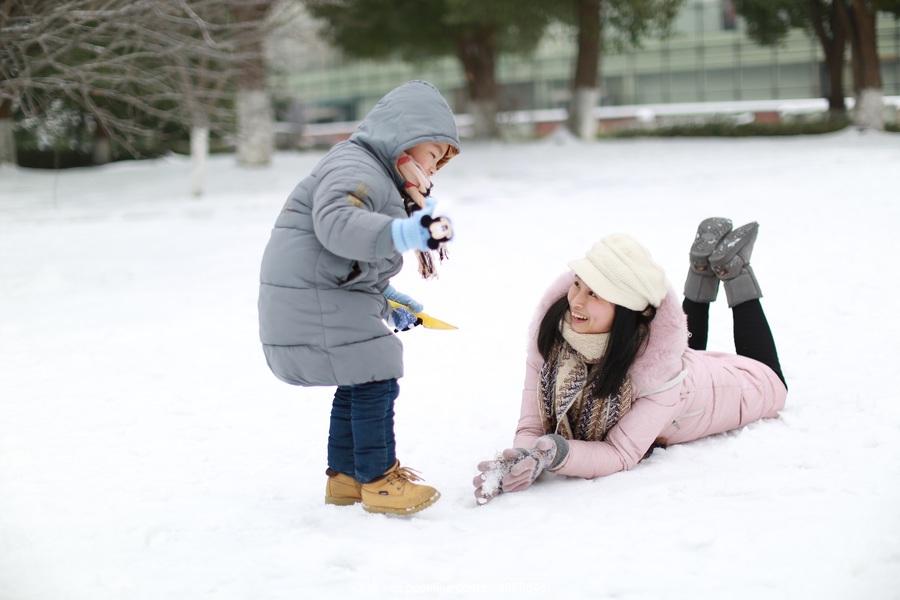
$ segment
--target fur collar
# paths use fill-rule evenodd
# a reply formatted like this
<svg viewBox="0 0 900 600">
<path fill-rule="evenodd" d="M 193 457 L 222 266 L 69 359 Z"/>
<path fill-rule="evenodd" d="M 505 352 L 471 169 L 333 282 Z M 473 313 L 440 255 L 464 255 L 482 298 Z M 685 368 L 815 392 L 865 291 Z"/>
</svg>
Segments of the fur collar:
<svg viewBox="0 0 900 600">
<path fill-rule="evenodd" d="M 665 389 L 665 384 L 679 376 L 684 368 L 682 358 L 688 347 L 688 334 L 686 317 L 674 289 L 670 286 L 666 296 L 657 310 L 656 316 L 650 325 L 650 334 L 643 350 L 636 359 L 629 372 L 631 376 L 637 397 L 653 390 Z"/>
</svg>

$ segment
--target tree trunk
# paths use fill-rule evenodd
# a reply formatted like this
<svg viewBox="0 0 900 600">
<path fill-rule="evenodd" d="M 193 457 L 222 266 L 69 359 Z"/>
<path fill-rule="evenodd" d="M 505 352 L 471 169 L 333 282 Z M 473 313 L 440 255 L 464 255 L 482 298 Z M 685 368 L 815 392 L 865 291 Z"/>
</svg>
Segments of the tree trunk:
<svg viewBox="0 0 900 600">
<path fill-rule="evenodd" d="M 473 117 L 473 134 L 476 139 L 490 139 L 498 137 L 499 131 L 497 124 L 498 92 L 495 76 L 496 50 L 494 39 L 494 27 L 484 26 L 472 32 L 463 34 L 457 41 L 457 54 L 463 66 L 470 98 L 470 111 Z"/>
<path fill-rule="evenodd" d="M 237 114 L 238 136 L 237 145 L 238 163 L 245 166 L 258 166 L 270 164 L 274 142 L 274 118 L 268 90 L 262 89 L 253 90 L 243 89 L 238 92 L 237 99 Z"/>
<path fill-rule="evenodd" d="M 237 97 L 237 159 L 239 164 L 247 166 L 258 166 L 270 164 L 274 143 L 274 116 L 268 89 L 267 73 L 264 61 L 263 39 L 264 21 L 271 3 L 264 1 L 239 3 L 234 10 L 235 19 L 244 25 L 237 39 L 238 65 L 237 81 L 239 90 Z"/>
<path fill-rule="evenodd" d="M 600 62 L 602 24 L 600 11 L 602 0 L 576 0 L 576 6 L 578 26 L 578 48 L 572 95 L 569 110 L 568 127 L 573 134 L 586 141 L 594 140 L 597 130 L 597 122 L 593 115 L 593 110 L 601 97 L 599 68 Z"/>
<path fill-rule="evenodd" d="M 0 166 L 6 161 L 16 166 L 17 162 L 17 157 L 13 126 L 12 110 L 13 106 L 11 100 L 4 99 L 0 99 Z M 8 1 L 4 1 L 0 7 L 0 27 L 5 27 L 14 9 L 17 8 L 15 3 Z M 0 75 L 0 81 L 5 81 L 6 79 L 4 75 Z M 2 42 L 0 42 L 0 48 L 2 48 Z"/>
<path fill-rule="evenodd" d="M 846 48 L 847 32 L 849 28 L 849 21 L 845 4 L 841 1 L 833 1 L 827 18 L 821 0 L 810 0 L 813 27 L 824 53 L 829 80 L 829 87 L 827 99 L 829 104 L 828 113 L 831 118 L 844 118 L 846 114 L 846 108 L 843 77 Z M 828 28 L 824 27 L 827 21 Z"/>
<path fill-rule="evenodd" d="M 8 162 L 14 165 L 17 163 L 17 159 L 14 135 L 13 132 L 12 103 L 7 100 L 0 100 L 0 164 Z"/>
<path fill-rule="evenodd" d="M 203 195 L 205 182 L 206 168 L 206 164 L 209 151 L 209 127 L 196 126 L 191 128 L 190 135 L 191 159 L 191 184 L 190 191 L 192 195 L 197 196 Z"/>
<path fill-rule="evenodd" d="M 93 139 L 92 162 L 93 165 L 103 165 L 112 162 L 112 141 L 108 130 L 104 124 L 97 118 Z"/>
<path fill-rule="evenodd" d="M 857 94 L 853 113 L 854 117 L 854 122 L 858 127 L 875 129 L 876 130 L 884 130 L 884 115 L 883 88 L 864 88 Z"/>
<path fill-rule="evenodd" d="M 858 127 L 884 130 L 883 111 L 883 93 L 876 35 L 876 12 L 870 8 L 865 0 L 851 0 L 850 5 L 851 40 L 854 80 L 854 88 L 856 99 L 853 115 L 854 123 Z"/>
</svg>

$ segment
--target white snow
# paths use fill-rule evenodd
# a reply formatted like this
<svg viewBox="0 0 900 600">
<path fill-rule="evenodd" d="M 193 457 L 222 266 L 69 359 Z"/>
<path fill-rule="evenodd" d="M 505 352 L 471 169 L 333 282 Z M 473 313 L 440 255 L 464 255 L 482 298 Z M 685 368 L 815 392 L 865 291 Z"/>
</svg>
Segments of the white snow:
<svg viewBox="0 0 900 600">
<path fill-rule="evenodd" d="M 532 143 L 469 144 L 435 179 L 438 212 L 452 217 L 457 235 L 438 281 L 420 281 L 412 259 L 393 284 L 424 304 L 426 312 L 460 327 L 455 331 L 414 330 L 402 334 L 407 366 L 397 407 L 398 456 L 443 493 L 437 505 L 406 519 L 323 505 L 330 388 L 294 388 L 270 374 L 258 343 L 256 304 L 259 260 L 285 196 L 322 154 L 277 154 L 270 169 L 238 169 L 233 155 L 210 159 L 206 197 L 189 195 L 190 162 L 182 156 L 57 173 L 0 167 L 0 598 L 6 600 L 397 598 L 497 598 L 734 599 L 895 600 L 900 590 L 900 406 L 897 234 L 900 223 L 900 135 L 848 131 L 819 137 L 716 140 L 610 140 L 584 146 L 563 135 Z M 628 231 L 646 244 L 680 291 L 696 224 L 711 215 L 762 224 L 753 260 L 790 389 L 783 416 L 731 433 L 659 451 L 631 471 L 592 481 L 546 476 L 524 493 L 503 495 L 478 507 L 471 483 L 477 464 L 511 444 L 519 410 L 527 325 L 544 287 L 607 232 Z M 710 349 L 731 350 L 731 317 L 722 297 L 712 310 Z"/>
</svg>

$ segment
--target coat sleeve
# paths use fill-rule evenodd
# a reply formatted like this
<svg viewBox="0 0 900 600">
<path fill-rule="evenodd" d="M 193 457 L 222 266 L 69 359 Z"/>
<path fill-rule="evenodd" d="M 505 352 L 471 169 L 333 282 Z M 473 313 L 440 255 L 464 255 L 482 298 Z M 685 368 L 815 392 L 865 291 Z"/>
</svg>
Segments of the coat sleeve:
<svg viewBox="0 0 900 600">
<path fill-rule="evenodd" d="M 513 444 L 519 448 L 530 449 L 537 438 L 546 433 L 543 428 L 538 405 L 538 395 L 537 391 L 540 381 L 540 374 L 543 364 L 543 359 L 537 347 L 537 336 L 540 323 L 549 307 L 567 291 L 574 279 L 574 272 L 566 271 L 558 276 L 544 293 L 534 313 L 529 328 L 529 342 L 527 351 L 525 380 L 523 385 L 520 416 Z"/>
<path fill-rule="evenodd" d="M 545 434 L 538 406 L 537 388 L 540 380 L 540 372 L 543 362 L 536 350 L 530 353 L 526 363 L 526 373 L 522 393 L 522 400 L 520 416 L 513 445 L 518 448 L 530 449 L 538 437 Z"/>
<path fill-rule="evenodd" d="M 356 169 L 337 168 L 320 175 L 313 193 L 312 217 L 315 234 L 323 246 L 331 253 L 349 259 L 369 262 L 388 257 L 396 252 L 391 233 L 391 222 L 402 215 L 402 203 L 397 190 L 393 189 L 385 175 L 372 168 L 361 165 Z M 390 203 L 395 194 L 396 202 Z M 391 204 L 397 204 L 393 210 Z M 392 212 L 398 213 L 395 217 Z"/>
<path fill-rule="evenodd" d="M 632 407 L 610 431 L 604 441 L 591 441 L 569 440 L 569 452 L 563 464 L 554 471 L 559 474 L 590 479 L 608 475 L 633 468 L 645 455 L 663 431 L 678 416 L 679 406 L 680 385 L 669 390 L 635 400 Z"/>
</svg>

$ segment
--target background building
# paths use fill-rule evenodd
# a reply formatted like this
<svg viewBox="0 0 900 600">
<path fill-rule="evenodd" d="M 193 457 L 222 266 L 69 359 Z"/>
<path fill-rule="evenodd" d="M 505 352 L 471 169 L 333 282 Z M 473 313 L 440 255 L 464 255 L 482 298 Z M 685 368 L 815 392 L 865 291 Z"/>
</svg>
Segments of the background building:
<svg viewBox="0 0 900 600">
<path fill-rule="evenodd" d="M 678 15 L 670 39 L 648 39 L 640 49 L 621 52 L 607 51 L 602 60 L 602 106 L 613 106 L 709 102 L 760 101 L 784 99 L 816 99 L 826 97 L 829 83 L 818 40 L 795 29 L 781 46 L 764 48 L 747 38 L 743 19 L 735 14 L 731 0 L 688 0 Z M 414 65 L 408 63 L 343 60 L 338 52 L 314 39 L 315 25 L 307 21 L 298 23 L 291 34 L 274 45 L 273 90 L 279 99 L 281 120 L 309 123 L 348 122 L 359 120 L 386 91 L 410 79 L 421 78 L 435 83 L 450 101 L 455 113 L 465 113 L 467 98 L 460 65 L 453 57 Z M 569 98 L 575 50 L 574 32 L 559 26 L 552 28 L 535 53 L 528 56 L 502 56 L 498 64 L 498 81 L 502 86 L 501 111 L 531 111 L 564 108 Z M 900 20 L 881 14 L 878 21 L 878 45 L 881 57 L 884 96 L 900 96 Z M 848 59 L 846 85 L 853 85 Z M 845 96 L 852 97 L 852 89 L 847 88 Z"/>
</svg>

